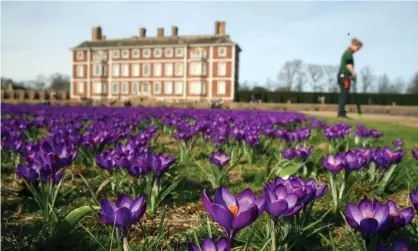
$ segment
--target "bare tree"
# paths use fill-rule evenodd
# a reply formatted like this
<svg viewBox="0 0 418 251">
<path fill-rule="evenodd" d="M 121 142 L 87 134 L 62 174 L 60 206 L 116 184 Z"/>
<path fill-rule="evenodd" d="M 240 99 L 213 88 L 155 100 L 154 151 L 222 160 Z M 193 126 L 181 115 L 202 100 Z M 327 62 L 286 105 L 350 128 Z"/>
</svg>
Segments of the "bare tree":
<svg viewBox="0 0 418 251">
<path fill-rule="evenodd" d="M 360 70 L 362 86 L 362 91 L 363 93 L 367 93 L 371 89 L 374 79 L 373 71 L 369 66 L 365 66 Z"/>
<path fill-rule="evenodd" d="M 296 91 L 301 92 L 303 91 L 303 87 L 304 85 L 307 81 L 307 76 L 306 72 L 302 71 L 301 71 L 297 74 L 296 79 Z"/>
<path fill-rule="evenodd" d="M 250 89 L 248 82 L 249 81 L 245 81 L 241 83 L 237 86 L 240 88 L 238 88 L 241 92 L 241 90 L 244 91 L 249 91 Z"/>
<path fill-rule="evenodd" d="M 273 87 L 277 84 L 270 78 L 267 78 L 266 80 L 265 87 L 266 85 L 266 89 L 270 90 L 268 91 L 274 91 L 272 90 L 276 88 Z"/>
<path fill-rule="evenodd" d="M 58 91 L 69 91 L 70 89 L 70 80 L 69 76 L 63 75 L 59 73 L 55 73 L 50 76 L 50 82 L 51 84 L 50 89 L 52 89 Z"/>
<path fill-rule="evenodd" d="M 405 81 L 401 77 L 397 77 L 390 86 L 390 89 L 391 93 L 403 93 L 405 89 Z"/>
<path fill-rule="evenodd" d="M 31 80 L 27 82 L 27 85 L 35 89 L 44 89 L 47 85 L 48 80 L 46 76 L 44 75 L 38 75 L 36 78 L 36 80 Z"/>
<path fill-rule="evenodd" d="M 290 61 L 286 61 L 280 70 L 278 76 L 278 80 L 281 81 L 285 82 L 286 84 L 287 89 L 292 90 L 294 81 L 297 74 L 301 69 L 303 64 L 303 61 L 299 59 L 295 59 Z"/>
<path fill-rule="evenodd" d="M 392 92 L 391 88 L 391 84 L 389 79 L 387 75 L 388 74 L 382 74 L 382 75 L 378 77 L 377 84 L 377 92 L 380 93 L 390 93 Z"/>
<path fill-rule="evenodd" d="M 327 78 L 328 90 L 330 92 L 338 92 L 337 73 L 338 75 L 339 66 L 337 65 L 324 65 L 323 68 L 324 74 L 325 74 Z"/>
<path fill-rule="evenodd" d="M 309 64 L 307 68 L 307 72 L 310 77 L 312 86 L 314 91 L 315 92 L 316 92 L 322 88 L 319 86 L 318 85 L 322 79 L 324 75 L 324 72 L 322 66 L 317 64 Z"/>
<path fill-rule="evenodd" d="M 408 88 L 407 93 L 414 94 L 418 94 L 418 70 L 414 75 Z"/>
</svg>

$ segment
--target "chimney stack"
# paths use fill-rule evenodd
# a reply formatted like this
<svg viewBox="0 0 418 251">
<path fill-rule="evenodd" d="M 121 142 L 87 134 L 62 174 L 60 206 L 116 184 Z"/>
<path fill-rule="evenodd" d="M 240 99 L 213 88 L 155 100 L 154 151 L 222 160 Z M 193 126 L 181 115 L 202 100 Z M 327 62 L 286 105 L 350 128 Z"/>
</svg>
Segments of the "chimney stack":
<svg viewBox="0 0 418 251">
<path fill-rule="evenodd" d="M 215 35 L 219 35 L 219 26 L 220 22 L 218 21 L 216 21 L 215 24 Z"/>
<path fill-rule="evenodd" d="M 139 34 L 140 32 L 140 38 L 145 38 L 146 36 L 146 29 L 144 28 L 140 28 Z"/>
<path fill-rule="evenodd" d="M 102 40 L 106 40 L 106 35 L 102 35 Z"/>
<path fill-rule="evenodd" d="M 219 35 L 223 35 L 227 34 L 225 32 L 225 23 L 224 21 L 220 21 L 219 24 Z"/>
<path fill-rule="evenodd" d="M 171 31 L 172 31 L 172 35 L 173 37 L 177 37 L 178 35 L 178 27 L 176 26 L 172 26 Z"/>
<path fill-rule="evenodd" d="M 157 37 L 164 37 L 164 28 L 157 28 Z"/>
<path fill-rule="evenodd" d="M 101 40 L 102 38 L 102 30 L 100 26 L 96 26 L 98 27 L 93 27 L 92 30 L 92 40 L 94 41 Z"/>
</svg>

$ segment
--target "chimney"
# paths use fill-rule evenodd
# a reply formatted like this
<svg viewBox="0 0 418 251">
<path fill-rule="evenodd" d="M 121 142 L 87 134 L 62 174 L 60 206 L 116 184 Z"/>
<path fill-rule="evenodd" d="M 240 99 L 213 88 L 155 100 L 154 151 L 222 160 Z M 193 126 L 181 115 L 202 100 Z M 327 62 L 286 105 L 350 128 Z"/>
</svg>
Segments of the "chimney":
<svg viewBox="0 0 418 251">
<path fill-rule="evenodd" d="M 220 23 L 221 22 L 217 21 L 215 23 L 215 35 L 219 35 L 219 29 Z"/>
<path fill-rule="evenodd" d="M 102 40 L 106 40 L 106 35 L 102 35 Z"/>
<path fill-rule="evenodd" d="M 146 36 L 146 29 L 144 28 L 140 28 L 140 33 L 139 31 L 140 35 L 140 38 L 145 38 Z"/>
<path fill-rule="evenodd" d="M 226 22 L 223 21 L 219 22 L 219 35 L 223 35 L 227 34 L 225 32 L 225 23 Z"/>
<path fill-rule="evenodd" d="M 164 37 L 164 28 L 157 28 L 157 37 Z"/>
<path fill-rule="evenodd" d="M 92 30 L 92 40 L 94 41 L 101 40 L 102 38 L 102 30 L 100 26 L 96 26 L 98 27 L 93 27 Z"/>
<path fill-rule="evenodd" d="M 178 36 L 178 27 L 176 26 L 172 26 L 171 30 L 172 32 L 172 36 L 174 37 Z"/>
</svg>

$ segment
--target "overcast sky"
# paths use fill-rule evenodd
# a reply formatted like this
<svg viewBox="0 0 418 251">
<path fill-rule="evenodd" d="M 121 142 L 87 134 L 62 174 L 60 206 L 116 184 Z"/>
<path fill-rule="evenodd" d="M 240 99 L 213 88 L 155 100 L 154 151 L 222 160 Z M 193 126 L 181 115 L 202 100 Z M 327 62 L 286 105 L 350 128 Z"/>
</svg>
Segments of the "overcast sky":
<svg viewBox="0 0 418 251">
<path fill-rule="evenodd" d="M 348 46 L 351 38 L 346 34 L 360 38 L 364 43 L 364 49 L 355 56 L 356 68 L 369 65 L 378 73 L 387 73 L 391 79 L 399 77 L 409 80 L 413 73 L 418 70 L 418 2 L 115 2 L 24 2 L 1 2 L 1 75 L 18 80 L 26 80 L 33 79 L 40 74 L 48 75 L 55 72 L 71 75 L 71 65 L 70 48 L 83 41 L 91 39 L 91 26 L 100 25 L 104 34 L 109 38 L 129 37 L 138 34 L 139 27 L 147 27 L 147 35 L 154 36 L 158 27 L 164 27 L 169 34 L 171 25 L 179 26 L 179 34 L 213 34 L 215 20 L 224 20 L 226 24 L 226 31 L 242 48 L 240 71 L 240 80 L 263 83 L 269 78 L 275 80 L 281 65 L 287 60 L 299 58 L 308 63 L 329 64 L 338 64 L 342 53 Z"/>
</svg>

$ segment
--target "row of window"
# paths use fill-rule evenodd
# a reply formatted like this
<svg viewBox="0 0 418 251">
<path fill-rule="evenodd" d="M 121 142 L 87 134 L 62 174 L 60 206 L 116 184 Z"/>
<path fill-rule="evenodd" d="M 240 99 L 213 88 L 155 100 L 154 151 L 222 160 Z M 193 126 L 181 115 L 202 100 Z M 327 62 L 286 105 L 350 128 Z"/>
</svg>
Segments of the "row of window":
<svg viewBox="0 0 418 251">
<path fill-rule="evenodd" d="M 131 58 L 141 58 L 141 49 L 131 49 L 133 50 L 125 49 L 120 50 L 116 49 L 111 51 L 112 59 L 117 59 L 122 58 L 126 59 Z M 165 48 L 164 53 L 165 57 L 173 57 L 174 54 L 177 57 L 184 57 L 184 52 L 183 48 Z M 107 54 L 103 51 L 98 51 L 93 54 L 93 60 L 107 60 Z M 197 57 L 206 56 L 206 51 L 201 48 L 195 48 L 192 52 L 192 57 Z M 163 48 L 153 48 L 153 57 L 158 58 L 162 57 L 163 53 Z M 147 48 L 142 50 L 142 58 L 151 58 L 151 49 Z M 227 55 L 226 47 L 218 47 L 218 56 L 223 57 Z M 83 51 L 77 51 L 77 60 L 84 60 L 85 55 Z"/>
<path fill-rule="evenodd" d="M 162 92 L 161 88 L 162 82 L 157 81 L 151 83 L 145 82 L 141 84 L 141 90 L 139 82 L 132 82 L 132 94 L 137 95 L 141 94 L 148 95 L 150 94 L 151 85 L 154 94 L 161 94 Z M 178 82 L 166 81 L 164 84 L 164 94 L 172 95 L 170 94 L 183 95 L 183 82 L 179 81 Z M 112 86 L 111 93 L 114 94 L 129 94 L 129 82 L 112 82 L 111 85 Z M 190 94 L 206 94 L 206 90 L 204 82 L 191 82 L 190 87 Z M 105 94 L 107 89 L 106 83 L 96 82 L 94 83 L 93 94 Z M 217 85 L 217 95 L 226 95 L 226 81 L 218 81 L 216 85 Z M 77 86 L 78 93 L 84 93 L 84 83 L 80 82 Z"/>
<path fill-rule="evenodd" d="M 142 63 L 142 75 L 140 64 L 113 64 L 111 73 L 113 77 L 117 77 L 121 76 L 125 77 L 132 76 L 136 77 L 143 76 L 151 76 L 151 65 L 153 69 L 153 76 L 163 76 L 163 65 L 160 63 L 156 63 L 152 64 L 148 63 Z M 183 76 L 184 69 L 183 68 L 183 63 L 164 63 L 164 76 Z M 190 64 L 190 74 L 195 76 L 206 75 L 206 62 L 195 62 Z M 99 64 L 94 66 L 93 76 L 106 76 L 107 69 L 106 65 Z M 217 76 L 226 76 L 227 71 L 227 67 L 225 62 L 218 62 L 217 65 Z M 80 64 L 77 68 L 76 76 L 80 78 L 84 77 L 84 66 Z"/>
</svg>

